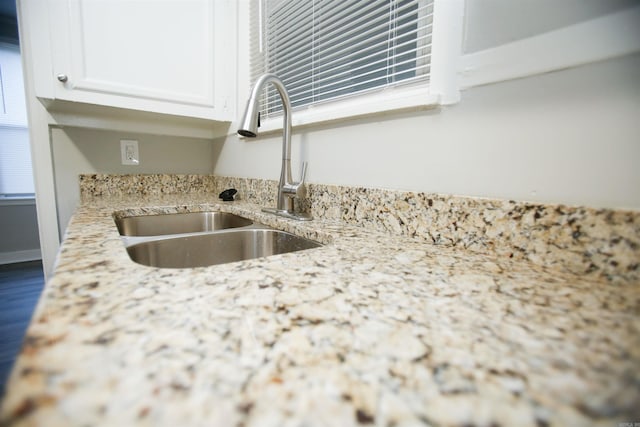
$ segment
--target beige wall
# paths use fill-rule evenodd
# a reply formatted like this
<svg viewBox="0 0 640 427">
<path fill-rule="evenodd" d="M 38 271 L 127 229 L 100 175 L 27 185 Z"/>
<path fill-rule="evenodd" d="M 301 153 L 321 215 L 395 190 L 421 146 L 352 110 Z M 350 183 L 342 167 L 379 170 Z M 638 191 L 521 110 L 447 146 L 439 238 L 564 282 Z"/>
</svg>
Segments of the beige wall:
<svg viewBox="0 0 640 427">
<path fill-rule="evenodd" d="M 127 133 L 77 128 L 52 128 L 51 139 L 60 235 L 62 236 L 68 222 L 79 201 L 78 175 L 88 173 L 137 174 L 154 173 L 185 173 L 208 174 L 212 171 L 215 153 L 215 146 L 210 140 L 193 138 L 160 136 L 145 134 Z M 134 139 L 139 141 L 140 164 L 136 166 L 121 165 L 120 139 Z"/>
</svg>

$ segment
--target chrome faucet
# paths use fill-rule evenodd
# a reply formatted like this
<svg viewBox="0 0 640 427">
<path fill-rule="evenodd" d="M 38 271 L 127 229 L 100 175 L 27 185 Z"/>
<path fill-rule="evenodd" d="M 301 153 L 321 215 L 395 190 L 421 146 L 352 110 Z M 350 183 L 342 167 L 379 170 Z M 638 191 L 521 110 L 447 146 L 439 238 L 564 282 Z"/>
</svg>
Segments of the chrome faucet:
<svg viewBox="0 0 640 427">
<path fill-rule="evenodd" d="M 276 75 L 267 73 L 259 77 L 252 90 L 244 115 L 237 133 L 246 137 L 256 137 L 258 132 L 259 120 L 258 102 L 260 93 L 267 83 L 273 84 L 277 90 L 281 98 L 283 106 L 283 136 L 281 172 L 278 187 L 277 205 L 275 209 L 271 208 L 263 208 L 262 211 L 297 220 L 309 220 L 313 218 L 308 214 L 294 211 L 294 197 L 303 198 L 306 194 L 305 182 L 307 163 L 303 162 L 300 182 L 293 182 L 291 175 L 291 105 L 287 90 L 282 82 Z"/>
</svg>

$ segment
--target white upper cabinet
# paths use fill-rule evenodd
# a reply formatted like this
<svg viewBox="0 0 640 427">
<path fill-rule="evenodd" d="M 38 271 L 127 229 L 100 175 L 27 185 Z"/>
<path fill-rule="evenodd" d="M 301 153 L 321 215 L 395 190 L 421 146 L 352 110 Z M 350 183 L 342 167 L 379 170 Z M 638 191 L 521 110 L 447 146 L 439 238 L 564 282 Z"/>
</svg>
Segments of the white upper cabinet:
<svg viewBox="0 0 640 427">
<path fill-rule="evenodd" d="M 34 24 L 45 23 L 49 26 L 50 40 L 42 36 L 33 39 L 42 45 L 33 50 L 38 54 L 50 56 L 42 61 L 50 61 L 50 67 L 43 67 L 36 71 L 36 93 L 40 98 L 71 101 L 129 109 L 230 122 L 235 114 L 236 60 L 235 2 L 228 0 L 50 0 L 47 15 L 35 10 Z M 40 26 L 31 30 L 44 31 Z"/>
</svg>

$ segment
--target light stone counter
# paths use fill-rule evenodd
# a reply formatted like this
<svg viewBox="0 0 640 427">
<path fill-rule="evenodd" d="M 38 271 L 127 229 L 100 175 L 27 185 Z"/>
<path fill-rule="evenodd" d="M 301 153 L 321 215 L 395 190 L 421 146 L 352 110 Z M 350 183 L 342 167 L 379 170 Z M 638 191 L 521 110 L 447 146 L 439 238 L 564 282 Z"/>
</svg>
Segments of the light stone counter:
<svg viewBox="0 0 640 427">
<path fill-rule="evenodd" d="M 553 269 L 524 260 L 428 243 L 323 218 L 302 224 L 261 213 L 258 205 L 240 201 L 227 203 L 213 201 L 210 194 L 105 197 L 85 202 L 71 220 L 55 269 L 37 308 L 3 400 L 0 425 L 81 426 L 567 426 L 592 425 L 616 427 L 619 422 L 640 422 L 640 285 L 637 281 L 613 282 Z M 326 244 L 318 249 L 197 269 L 156 269 L 135 264 L 128 257 L 112 219 L 114 211 L 122 215 L 207 210 L 227 210 Z"/>
</svg>

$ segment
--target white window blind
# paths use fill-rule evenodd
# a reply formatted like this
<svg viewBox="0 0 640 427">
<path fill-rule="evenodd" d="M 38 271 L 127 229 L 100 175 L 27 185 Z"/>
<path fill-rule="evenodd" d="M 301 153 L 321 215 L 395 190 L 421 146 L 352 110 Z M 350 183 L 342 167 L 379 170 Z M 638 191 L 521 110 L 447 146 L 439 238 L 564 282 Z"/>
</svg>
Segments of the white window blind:
<svg viewBox="0 0 640 427">
<path fill-rule="evenodd" d="M 34 188 L 27 120 L 26 105 L 20 55 L 18 46 L 9 46 L 0 44 L 0 197 L 34 195 Z"/>
<path fill-rule="evenodd" d="M 0 197 L 34 195 L 34 187 L 29 142 L 28 128 L 8 127 L 0 126 Z"/>
<path fill-rule="evenodd" d="M 252 32 L 251 79 L 253 83 L 261 73 L 270 72 L 278 75 L 287 87 L 294 109 L 403 84 L 428 82 L 431 63 L 431 32 L 433 21 L 433 0 L 314 0 L 310 1 L 288 0 L 257 0 L 252 8 Z M 271 86 L 263 98 L 262 110 L 266 117 L 278 114 L 282 108 L 276 92 Z"/>
</svg>

